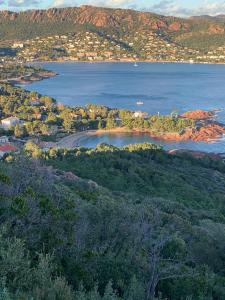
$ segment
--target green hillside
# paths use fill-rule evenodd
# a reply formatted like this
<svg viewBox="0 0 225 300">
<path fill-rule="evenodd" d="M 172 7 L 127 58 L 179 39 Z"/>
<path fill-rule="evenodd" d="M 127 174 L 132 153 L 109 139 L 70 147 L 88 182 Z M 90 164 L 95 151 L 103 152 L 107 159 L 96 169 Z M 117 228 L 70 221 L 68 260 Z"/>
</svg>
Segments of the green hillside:
<svg viewBox="0 0 225 300">
<path fill-rule="evenodd" d="M 2 299 L 16 299 L 115 300 L 168 299 L 173 300 L 194 299 L 223 300 L 225 296 L 225 258 L 224 254 L 225 240 L 225 195 L 224 191 L 225 175 L 224 163 L 207 158 L 197 159 L 184 155 L 170 155 L 150 144 L 130 146 L 120 149 L 105 145 L 100 146 L 95 150 L 80 149 L 69 152 L 49 152 L 42 163 L 18 156 L 15 162 L 0 164 L 0 215 L 1 219 L 0 252 L 0 291 Z M 46 167 L 46 163 L 58 169 Z"/>
</svg>

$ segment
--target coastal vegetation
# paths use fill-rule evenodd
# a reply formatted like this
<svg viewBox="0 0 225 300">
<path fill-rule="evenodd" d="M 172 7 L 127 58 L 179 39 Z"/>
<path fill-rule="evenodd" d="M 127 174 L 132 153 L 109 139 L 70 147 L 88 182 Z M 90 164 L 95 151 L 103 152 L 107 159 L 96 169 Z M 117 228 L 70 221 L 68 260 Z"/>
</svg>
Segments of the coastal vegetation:
<svg viewBox="0 0 225 300">
<path fill-rule="evenodd" d="M 1 294 L 4 299 L 23 299 L 108 300 L 196 299 L 223 300 L 225 295 L 224 248 L 225 208 L 224 204 L 225 168 L 223 162 L 208 158 L 198 159 L 185 154 L 169 155 L 157 146 L 149 144 L 127 146 L 121 149 L 108 145 L 100 145 L 95 149 L 76 149 L 69 151 L 49 151 L 42 162 L 18 155 L 15 161 L 0 163 L 0 211 L 1 223 L 0 264 Z"/>
<path fill-rule="evenodd" d="M 50 97 L 42 96 L 35 92 L 30 92 L 18 87 L 7 84 L 1 84 L 0 97 L 1 118 L 12 116 L 18 117 L 24 123 L 15 127 L 16 132 L 16 136 L 29 136 L 40 134 L 50 134 L 56 126 L 68 132 L 81 131 L 93 129 L 111 129 L 122 126 L 129 129 L 148 130 L 156 133 L 173 132 L 181 132 L 187 128 L 194 126 L 194 121 L 187 118 L 181 118 L 170 116 L 152 116 L 139 112 L 136 114 L 132 111 L 113 109 L 103 106 L 90 104 L 85 107 L 77 107 L 73 108 L 62 105 L 58 105 L 55 100 Z"/>
<path fill-rule="evenodd" d="M 51 149 L 48 151 L 41 152 L 35 144 L 28 142 L 25 148 L 27 154 L 31 157 L 42 158 L 48 165 L 52 165 L 56 169 L 62 170 L 66 172 L 72 172 L 78 176 L 83 178 L 90 179 L 111 190 L 124 192 L 128 191 L 140 195 L 162 196 L 169 199 L 179 201 L 184 201 L 188 205 L 196 207 L 207 205 L 214 206 L 222 202 L 224 198 L 223 190 L 217 183 L 217 179 L 210 182 L 210 170 L 206 170 L 212 168 L 219 172 L 225 172 L 225 164 L 220 160 L 210 160 L 207 156 L 201 160 L 192 159 L 192 156 L 187 154 L 177 155 L 171 155 L 166 153 L 161 146 L 147 143 L 130 145 L 120 148 L 105 144 L 99 144 L 95 149 L 91 149 L 80 147 L 70 150 L 66 149 Z M 39 156 L 36 155 L 39 150 Z M 210 185 L 210 189 L 206 188 Z"/>
</svg>

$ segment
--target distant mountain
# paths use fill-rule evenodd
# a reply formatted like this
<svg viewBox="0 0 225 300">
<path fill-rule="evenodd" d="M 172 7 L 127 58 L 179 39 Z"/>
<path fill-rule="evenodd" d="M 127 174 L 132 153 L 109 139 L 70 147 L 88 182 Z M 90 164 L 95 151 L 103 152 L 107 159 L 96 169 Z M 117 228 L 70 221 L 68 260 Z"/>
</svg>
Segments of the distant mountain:
<svg viewBox="0 0 225 300">
<path fill-rule="evenodd" d="M 221 20 L 225 19 L 225 15 L 221 14 L 219 15 L 213 16 L 209 15 L 205 15 L 195 16 L 190 17 L 190 19 L 203 19 L 214 20 L 218 20 L 223 19 Z"/>
<path fill-rule="evenodd" d="M 203 16 L 186 19 L 164 16 L 148 12 L 143 12 L 127 9 L 116 9 L 87 6 L 80 6 L 82 7 L 64 8 L 60 9 L 54 8 L 46 10 L 31 10 L 19 13 L 8 11 L 0 11 L 0 40 L 13 40 L 17 39 L 21 40 L 31 38 L 38 36 L 44 36 L 85 30 L 87 28 L 96 31 L 102 31 L 119 35 L 129 32 L 130 33 L 142 30 L 146 30 L 160 32 L 169 39 L 184 46 L 199 48 L 206 48 L 213 45 L 223 45 L 225 42 L 225 16 L 209 17 L 211 16 Z"/>
<path fill-rule="evenodd" d="M 225 15 L 221 14 L 222 15 L 218 15 L 214 18 L 225 19 Z"/>
</svg>

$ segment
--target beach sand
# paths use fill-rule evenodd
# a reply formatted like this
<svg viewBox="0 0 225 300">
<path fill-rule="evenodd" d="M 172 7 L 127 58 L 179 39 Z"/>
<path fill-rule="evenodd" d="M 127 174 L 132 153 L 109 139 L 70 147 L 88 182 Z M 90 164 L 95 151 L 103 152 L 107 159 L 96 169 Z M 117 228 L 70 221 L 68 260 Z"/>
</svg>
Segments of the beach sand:
<svg viewBox="0 0 225 300">
<path fill-rule="evenodd" d="M 56 147 L 59 148 L 64 148 L 71 149 L 80 146 L 81 141 L 91 136 L 97 135 L 98 134 L 97 132 L 99 131 L 95 130 L 90 130 L 88 131 L 78 132 L 70 135 L 63 138 L 58 142 L 56 143 Z"/>
</svg>

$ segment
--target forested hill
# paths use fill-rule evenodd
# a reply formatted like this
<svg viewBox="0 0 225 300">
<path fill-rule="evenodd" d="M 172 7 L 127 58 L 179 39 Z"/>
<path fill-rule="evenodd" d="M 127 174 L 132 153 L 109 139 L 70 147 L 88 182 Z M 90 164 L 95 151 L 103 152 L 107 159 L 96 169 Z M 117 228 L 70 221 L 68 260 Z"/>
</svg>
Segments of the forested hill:
<svg viewBox="0 0 225 300">
<path fill-rule="evenodd" d="M 18 13 L 7 11 L 0 11 L 0 21 L 1 25 L 0 32 L 0 36 L 1 40 L 9 40 L 33 38 L 37 36 L 44 36 L 79 31 L 88 28 L 94 30 L 117 34 L 121 36 L 129 31 L 130 36 L 137 31 L 145 30 L 150 31 L 155 31 L 162 34 L 164 37 L 182 45 L 185 45 L 197 48 L 202 48 L 214 45 L 220 45 L 224 44 L 225 36 L 225 18 L 197 18 L 183 19 L 179 18 L 162 16 L 148 12 L 143 12 L 124 9 L 118 9 L 102 8 L 90 6 L 82 6 L 78 7 L 58 9 L 54 8 L 46 10 L 32 10 Z"/>
<path fill-rule="evenodd" d="M 16 157 L 14 161 L 0 163 L 0 267 L 0 299 L 15 300 L 31 299 L 38 300 L 208 300 L 225 300 L 225 164 L 208 158 L 197 159 L 187 155 L 170 155 L 152 144 L 132 145 L 120 149 L 109 145 L 101 144 L 95 149 L 76 149 L 69 151 L 52 149 L 46 154 L 42 162 L 26 157 Z"/>
</svg>

